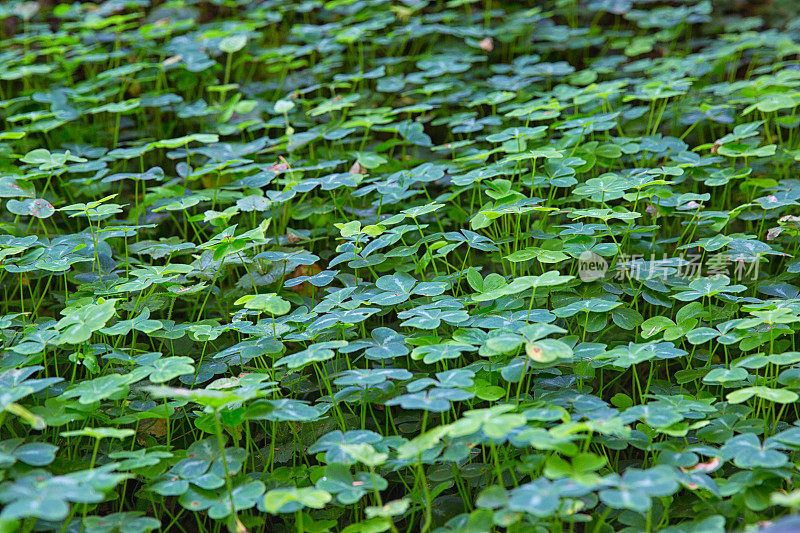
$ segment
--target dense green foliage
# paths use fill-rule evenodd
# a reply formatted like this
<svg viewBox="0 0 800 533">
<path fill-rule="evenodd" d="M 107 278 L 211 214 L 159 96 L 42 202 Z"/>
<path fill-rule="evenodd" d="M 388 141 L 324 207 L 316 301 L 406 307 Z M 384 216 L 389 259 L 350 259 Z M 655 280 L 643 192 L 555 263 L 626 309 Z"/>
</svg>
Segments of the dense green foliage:
<svg viewBox="0 0 800 533">
<path fill-rule="evenodd" d="M 792 3 L 749 4 L 747 16 L 703 0 L 560 0 L 533 2 L 486 0 L 175 0 L 111 0 L 101 3 L 4 2 L 0 7 L 0 198 L 0 531 L 124 532 L 169 531 L 519 532 L 618 531 L 718 532 L 751 528 L 800 508 L 799 456 L 800 202 L 800 19 L 791 19 Z"/>
</svg>

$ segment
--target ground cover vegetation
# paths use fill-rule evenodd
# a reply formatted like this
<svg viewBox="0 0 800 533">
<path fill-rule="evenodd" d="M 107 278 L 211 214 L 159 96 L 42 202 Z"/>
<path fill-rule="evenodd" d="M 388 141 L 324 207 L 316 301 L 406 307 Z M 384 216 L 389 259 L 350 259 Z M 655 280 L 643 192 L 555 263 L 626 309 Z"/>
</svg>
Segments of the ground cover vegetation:
<svg viewBox="0 0 800 533">
<path fill-rule="evenodd" d="M 5 2 L 0 5 L 0 344 L 0 530 L 82 532 L 210 531 L 477 532 L 716 532 L 752 529 L 798 510 L 800 269 L 800 133 L 800 20 L 792 3 L 711 4 L 708 0 L 565 0 L 533 2 L 486 0 L 339 0 L 193 1 L 110 0 L 102 3 Z"/>
</svg>

